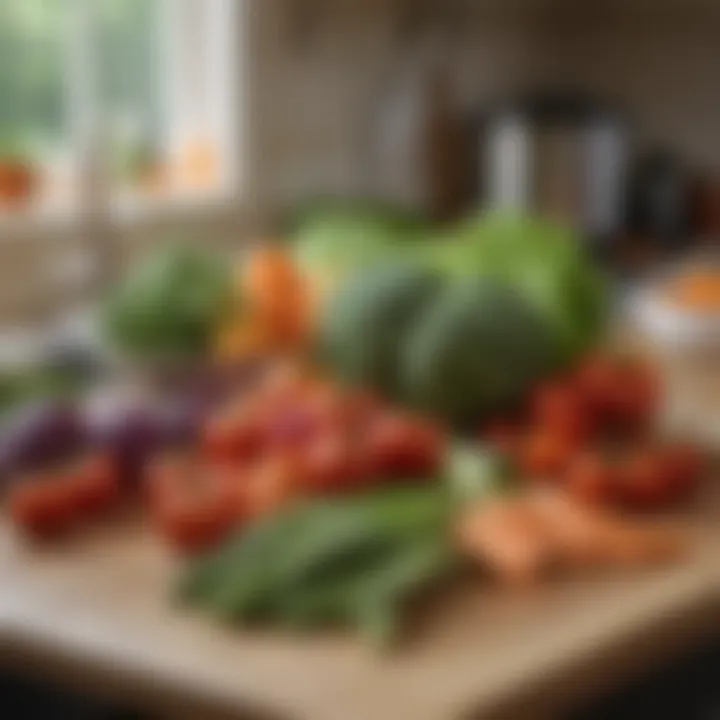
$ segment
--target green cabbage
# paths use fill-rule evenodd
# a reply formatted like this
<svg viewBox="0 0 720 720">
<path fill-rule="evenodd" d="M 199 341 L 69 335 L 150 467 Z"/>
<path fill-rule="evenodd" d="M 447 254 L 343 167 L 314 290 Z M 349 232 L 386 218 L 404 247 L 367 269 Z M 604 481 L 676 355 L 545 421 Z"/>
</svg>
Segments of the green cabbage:
<svg viewBox="0 0 720 720">
<path fill-rule="evenodd" d="M 373 203 L 342 203 L 336 202 L 314 206 L 301 215 L 291 236 L 294 241 L 295 254 L 300 268 L 319 285 L 332 288 L 354 271 L 407 253 L 412 243 L 426 232 L 424 224 L 417 218 L 396 209 Z"/>
<path fill-rule="evenodd" d="M 477 216 L 464 221 L 449 237 L 431 243 L 424 251 L 424 260 L 450 277 L 490 276 L 502 279 L 518 289 L 542 314 L 553 331 L 556 349 L 555 358 L 558 365 L 569 363 L 597 340 L 603 328 L 606 315 L 606 289 L 604 279 L 586 252 L 581 239 L 567 228 L 542 218 L 496 212 Z"/>
<path fill-rule="evenodd" d="M 549 327 L 542 317 L 516 289 L 494 278 L 472 277 L 448 286 L 431 300 L 410 328 L 401 354 L 399 375 L 403 381 L 409 403 L 432 416 L 444 418 L 457 427 L 474 427 L 479 420 L 497 412 L 506 411 L 522 400 L 535 382 L 547 374 L 552 359 L 553 345 Z"/>
</svg>

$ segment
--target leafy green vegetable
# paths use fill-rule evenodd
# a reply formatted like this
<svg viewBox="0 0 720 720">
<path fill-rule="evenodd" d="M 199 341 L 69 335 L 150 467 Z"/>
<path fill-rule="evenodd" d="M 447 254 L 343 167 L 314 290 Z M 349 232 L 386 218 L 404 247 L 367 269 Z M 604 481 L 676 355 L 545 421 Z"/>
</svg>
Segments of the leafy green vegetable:
<svg viewBox="0 0 720 720">
<path fill-rule="evenodd" d="M 456 559 L 449 542 L 445 536 L 433 536 L 423 540 L 408 542 L 386 557 L 359 587 L 354 601 L 356 617 L 363 634 L 381 646 L 385 646 L 394 641 L 401 627 L 400 616 L 405 605 L 420 591 L 428 588 L 452 573 L 456 566 Z"/>
<path fill-rule="evenodd" d="M 134 268 L 112 295 L 103 311 L 103 322 L 106 333 L 114 346 L 131 356 L 145 358 L 195 356 L 207 349 L 216 323 L 229 298 L 231 287 L 230 266 L 214 255 L 200 249 L 183 246 L 162 249 L 145 262 Z"/>
<path fill-rule="evenodd" d="M 422 221 L 400 210 L 376 202 L 319 202 L 304 211 L 296 221 L 292 237 L 299 266 L 320 285 L 329 288 L 334 288 L 350 273 L 361 268 L 405 254 L 413 241 L 427 233 L 427 229 Z"/>
<path fill-rule="evenodd" d="M 272 591 L 273 563 L 282 554 L 289 543 L 296 541 L 313 526 L 315 517 L 319 509 L 311 507 L 269 518 L 252 529 L 248 535 L 235 538 L 213 555 L 198 562 L 183 579 L 180 590 L 181 598 L 206 605 L 227 620 L 244 620 L 262 613 L 264 605 L 273 600 Z"/>
<path fill-rule="evenodd" d="M 476 421 L 489 413 L 503 409 L 521 399 L 532 384 L 549 369 L 552 350 L 551 339 L 541 317 L 523 297 L 511 287 L 499 281 L 481 277 L 467 279 L 450 286 L 430 303 L 409 332 L 400 366 L 410 402 L 431 415 L 443 418 L 460 427 Z"/>
<path fill-rule="evenodd" d="M 458 227 L 453 235 L 430 245 L 424 252 L 423 258 L 426 263 L 452 277 L 462 277 L 483 275 L 497 277 L 514 286 L 540 311 L 553 332 L 555 347 L 555 360 L 558 365 L 569 363 L 596 341 L 603 328 L 607 308 L 605 283 L 600 273 L 584 250 L 582 240 L 568 229 L 542 218 L 496 212 L 467 219 Z"/>
<path fill-rule="evenodd" d="M 387 397 L 396 397 L 400 389 L 399 358 L 406 335 L 414 320 L 437 293 L 440 285 L 439 278 L 427 271 L 410 265 L 391 264 L 378 267 L 374 266 L 356 272 L 328 304 L 320 323 L 319 348 L 321 361 L 327 363 L 337 376 L 349 383 L 378 390 Z"/>
<path fill-rule="evenodd" d="M 351 499 L 319 501 L 300 506 L 267 520 L 249 531 L 246 536 L 232 540 L 217 552 L 192 564 L 181 582 L 180 597 L 230 620 L 247 622 L 260 619 L 288 627 L 307 628 L 339 623 L 356 625 L 378 637 L 389 638 L 395 635 L 402 605 L 432 581 L 451 571 L 455 564 L 446 540 L 450 503 L 440 487 L 423 487 L 375 493 Z"/>
</svg>

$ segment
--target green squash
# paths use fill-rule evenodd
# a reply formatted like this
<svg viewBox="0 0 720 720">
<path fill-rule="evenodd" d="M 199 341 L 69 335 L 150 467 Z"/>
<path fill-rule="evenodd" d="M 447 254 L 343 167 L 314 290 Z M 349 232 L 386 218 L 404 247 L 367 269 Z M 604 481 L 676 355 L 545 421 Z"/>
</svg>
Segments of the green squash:
<svg viewBox="0 0 720 720">
<path fill-rule="evenodd" d="M 328 303 L 320 323 L 319 340 L 319 353 L 321 361 L 339 378 L 350 384 L 378 391 L 385 397 L 397 399 L 401 385 L 399 374 L 399 356 L 403 350 L 406 331 L 440 290 L 441 282 L 435 274 L 411 265 L 385 265 L 366 268 L 355 273 Z"/>
<path fill-rule="evenodd" d="M 548 371 L 553 356 L 553 340 L 546 323 L 520 293 L 498 280 L 487 278 L 470 278 L 450 285 L 424 312 L 409 333 L 401 361 L 401 371 L 408 400 L 419 409 L 459 426 L 474 422 L 486 415 L 506 408 L 521 400 L 534 382 Z"/>
</svg>

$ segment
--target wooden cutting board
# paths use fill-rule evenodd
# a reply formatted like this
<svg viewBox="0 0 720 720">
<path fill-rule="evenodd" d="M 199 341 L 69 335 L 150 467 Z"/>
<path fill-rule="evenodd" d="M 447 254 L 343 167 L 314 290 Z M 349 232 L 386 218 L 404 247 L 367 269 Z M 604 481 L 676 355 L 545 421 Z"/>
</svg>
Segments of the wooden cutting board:
<svg viewBox="0 0 720 720">
<path fill-rule="evenodd" d="M 410 646 L 392 656 L 378 656 L 349 637 L 295 638 L 230 630 L 170 605 L 168 592 L 176 566 L 141 523 L 128 519 L 61 547 L 41 549 L 25 546 L 7 526 L 0 528 L 0 661 L 59 676 L 61 680 L 179 718 L 245 717 L 249 708 L 270 711 L 272 716 L 316 720 L 351 720 L 408 718 L 434 720 L 459 717 L 471 709 L 483 716 L 540 717 L 592 692 L 598 692 L 654 659 L 665 659 L 676 645 L 695 641 L 701 633 L 720 629 L 720 500 L 709 496 L 686 520 L 694 538 L 692 556 L 676 567 L 630 574 L 559 581 L 516 595 L 479 582 L 439 601 Z"/>
<path fill-rule="evenodd" d="M 481 580 L 438 601 L 411 644 L 393 655 L 379 656 L 349 636 L 297 637 L 234 631 L 172 605 L 168 594 L 178 567 L 140 520 L 128 518 L 61 546 L 42 549 L 27 546 L 0 522 L 0 661 L 174 718 L 273 717 L 306 720 L 441 720 L 468 716 L 539 720 L 608 688 L 711 632 L 720 632 L 720 487 L 709 482 L 706 496 L 679 521 L 688 526 L 693 542 L 689 558 L 672 568 L 561 580 L 522 593 L 494 588 Z M 709 401 L 690 431 L 716 427 L 717 404 Z"/>
</svg>

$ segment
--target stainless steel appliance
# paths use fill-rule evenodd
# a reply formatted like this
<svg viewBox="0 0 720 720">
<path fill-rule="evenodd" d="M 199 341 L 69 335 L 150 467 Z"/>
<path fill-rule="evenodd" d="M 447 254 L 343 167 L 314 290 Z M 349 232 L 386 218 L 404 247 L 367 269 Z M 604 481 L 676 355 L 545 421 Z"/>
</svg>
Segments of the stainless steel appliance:
<svg viewBox="0 0 720 720">
<path fill-rule="evenodd" d="M 536 212 L 568 221 L 579 230 L 596 239 L 611 237 L 622 230 L 625 222 L 629 156 L 629 138 L 626 123 L 618 112 L 590 98 L 575 94 L 554 93 L 533 95 L 504 104 L 487 114 L 482 123 L 478 147 L 479 189 L 488 207 Z"/>
</svg>

